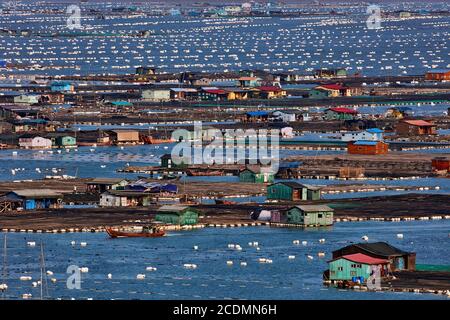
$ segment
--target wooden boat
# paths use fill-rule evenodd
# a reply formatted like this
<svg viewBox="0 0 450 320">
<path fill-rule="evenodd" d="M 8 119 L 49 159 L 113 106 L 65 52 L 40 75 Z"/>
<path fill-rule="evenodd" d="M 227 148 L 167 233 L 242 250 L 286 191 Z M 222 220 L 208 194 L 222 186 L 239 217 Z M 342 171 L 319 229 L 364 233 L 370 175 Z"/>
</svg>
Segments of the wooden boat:
<svg viewBox="0 0 450 320">
<path fill-rule="evenodd" d="M 204 171 L 200 170 L 196 170 L 186 169 L 186 174 L 189 176 L 223 176 L 224 174 L 222 170 L 206 170 Z"/>
<path fill-rule="evenodd" d="M 141 232 L 123 232 L 114 230 L 111 228 L 105 228 L 106 231 L 108 235 L 112 238 L 136 237 L 153 238 L 159 237 L 163 237 L 165 235 L 165 231 L 157 228 L 153 233 L 150 229 L 145 229 Z"/>
<path fill-rule="evenodd" d="M 238 202 L 229 200 L 221 199 L 215 199 L 215 203 L 219 205 L 233 205 L 238 204 L 236 203 Z"/>
<path fill-rule="evenodd" d="M 158 144 L 171 143 L 176 142 L 172 139 L 168 138 L 163 138 L 157 139 L 159 138 L 154 138 L 151 136 L 146 135 L 142 135 L 141 137 L 141 141 L 142 141 L 146 144 Z"/>
</svg>

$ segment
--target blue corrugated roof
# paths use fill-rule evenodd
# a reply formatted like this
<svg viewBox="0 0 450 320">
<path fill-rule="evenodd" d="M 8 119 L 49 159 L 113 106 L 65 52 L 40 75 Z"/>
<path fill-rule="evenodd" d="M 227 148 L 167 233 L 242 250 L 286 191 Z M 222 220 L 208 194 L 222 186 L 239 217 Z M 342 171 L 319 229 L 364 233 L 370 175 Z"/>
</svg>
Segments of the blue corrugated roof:
<svg viewBox="0 0 450 320">
<path fill-rule="evenodd" d="M 365 130 L 370 133 L 383 133 L 384 131 L 384 130 L 377 128 L 372 128 Z"/>
<path fill-rule="evenodd" d="M 248 114 L 246 115 L 251 116 L 268 116 L 268 112 L 264 111 L 251 111 L 246 113 Z"/>
<path fill-rule="evenodd" d="M 361 141 L 357 141 L 353 144 L 356 145 L 374 146 L 377 145 L 378 141 L 367 141 L 359 140 Z"/>
</svg>

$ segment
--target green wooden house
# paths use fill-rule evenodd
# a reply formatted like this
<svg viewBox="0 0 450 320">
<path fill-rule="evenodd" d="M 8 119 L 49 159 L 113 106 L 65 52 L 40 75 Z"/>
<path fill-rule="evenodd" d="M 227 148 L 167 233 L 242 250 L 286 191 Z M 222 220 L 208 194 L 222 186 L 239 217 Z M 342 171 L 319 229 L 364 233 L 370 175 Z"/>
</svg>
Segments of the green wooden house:
<svg viewBox="0 0 450 320">
<path fill-rule="evenodd" d="M 362 283 L 366 283 L 367 280 L 372 273 L 375 266 L 380 269 L 380 277 L 384 277 L 388 272 L 389 260 L 385 259 L 375 258 L 369 256 L 361 253 L 357 253 L 339 257 L 329 261 L 329 280 L 348 280 L 354 281 L 358 280 Z"/>
<path fill-rule="evenodd" d="M 239 181 L 241 182 L 252 183 L 273 183 L 275 174 L 268 168 L 259 167 L 247 166 L 246 169 L 242 170 L 239 174 Z"/>
<path fill-rule="evenodd" d="M 289 209 L 286 214 L 286 223 L 291 224 L 299 225 L 307 227 L 310 226 L 329 226 L 333 224 L 333 216 L 334 210 L 326 205 L 298 205 Z"/>
<path fill-rule="evenodd" d="M 290 181 L 285 182 L 280 182 L 267 186 L 267 199 L 272 200 L 277 200 L 296 201 L 303 200 L 301 201 L 312 200 L 320 200 L 321 196 L 321 188 L 317 186 L 306 185 Z"/>
<path fill-rule="evenodd" d="M 198 211 L 193 208 L 188 206 L 172 205 L 166 205 L 159 208 L 157 213 L 155 217 L 155 220 L 160 222 L 169 224 L 188 225 L 192 225 L 197 224 L 198 220 L 198 215 L 199 217 Z"/>
<path fill-rule="evenodd" d="M 75 137 L 69 136 L 58 136 L 60 137 L 56 137 L 54 141 L 55 142 L 55 146 L 59 148 L 72 148 L 77 147 L 77 141 Z"/>
<path fill-rule="evenodd" d="M 171 154 L 164 154 L 160 159 L 161 163 L 161 167 L 171 169 L 182 168 L 184 168 L 188 165 L 182 162 L 179 164 L 177 164 L 172 161 L 172 157 Z"/>
</svg>

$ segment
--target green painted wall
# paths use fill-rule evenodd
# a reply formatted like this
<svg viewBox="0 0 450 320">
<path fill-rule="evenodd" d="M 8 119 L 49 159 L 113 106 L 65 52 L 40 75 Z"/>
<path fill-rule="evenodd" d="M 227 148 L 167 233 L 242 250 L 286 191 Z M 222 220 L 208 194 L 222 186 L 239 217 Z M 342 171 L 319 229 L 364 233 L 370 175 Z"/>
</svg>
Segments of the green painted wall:
<svg viewBox="0 0 450 320">
<path fill-rule="evenodd" d="M 75 146 L 76 144 L 76 138 L 74 137 L 68 136 L 65 136 L 61 137 L 57 137 L 56 140 L 56 145 L 59 146 L 63 147 L 68 146 Z"/>
<path fill-rule="evenodd" d="M 187 209 L 180 213 L 173 213 L 169 212 L 165 213 L 159 213 L 155 216 L 155 220 L 158 221 L 169 224 L 190 225 L 197 224 L 198 220 L 198 214 L 195 210 Z"/>
<path fill-rule="evenodd" d="M 239 175 L 239 180 L 240 182 L 253 183 L 273 183 L 274 179 L 274 174 L 270 173 L 262 173 L 256 174 L 249 170 L 243 170 Z"/>
<path fill-rule="evenodd" d="M 268 186 L 267 191 L 267 198 L 273 200 L 292 200 L 292 188 L 289 187 L 283 184 L 276 184 Z"/>
<path fill-rule="evenodd" d="M 306 226 L 311 225 L 328 226 L 333 224 L 333 212 L 312 212 L 304 213 L 300 209 L 296 208 L 291 208 L 287 213 L 287 223 L 298 224 Z"/>
<path fill-rule="evenodd" d="M 356 263 L 342 258 L 337 260 L 336 260 L 329 263 L 330 279 L 333 280 L 352 280 L 353 277 L 363 277 L 365 282 L 370 275 L 371 270 L 370 265 Z"/>
</svg>

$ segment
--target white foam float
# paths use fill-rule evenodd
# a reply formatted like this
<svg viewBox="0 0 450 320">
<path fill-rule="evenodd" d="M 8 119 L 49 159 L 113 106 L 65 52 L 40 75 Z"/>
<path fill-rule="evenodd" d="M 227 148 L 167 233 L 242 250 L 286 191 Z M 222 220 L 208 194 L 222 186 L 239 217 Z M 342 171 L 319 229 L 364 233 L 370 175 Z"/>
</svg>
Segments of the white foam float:
<svg viewBox="0 0 450 320">
<path fill-rule="evenodd" d="M 309 255 L 307 255 L 307 259 L 309 260 L 313 260 L 315 258 L 313 256 Z"/>
<path fill-rule="evenodd" d="M 36 245 L 36 243 L 34 242 L 27 242 L 27 245 L 30 247 L 35 247 Z"/>
<path fill-rule="evenodd" d="M 321 238 L 323 239 L 319 239 L 319 243 L 323 244 L 324 242 L 325 244 L 325 239 Z"/>
<path fill-rule="evenodd" d="M 22 293 L 22 298 L 24 299 L 28 299 L 32 298 L 32 294 L 28 293 L 24 293 L 23 295 Z"/>
<path fill-rule="evenodd" d="M 247 262 L 241 262 L 240 265 L 244 267 L 247 266 Z"/>
<path fill-rule="evenodd" d="M 137 274 L 136 279 L 141 280 L 145 279 L 146 275 L 145 277 L 145 274 Z"/>
<path fill-rule="evenodd" d="M 20 276 L 19 280 L 22 281 L 31 281 L 32 279 L 32 277 L 30 276 Z"/>
<path fill-rule="evenodd" d="M 233 265 L 233 261 L 229 260 L 225 263 L 229 266 Z"/>
<path fill-rule="evenodd" d="M 184 264 L 183 267 L 187 269 L 196 269 L 197 267 L 197 265 L 195 264 Z"/>
<path fill-rule="evenodd" d="M 401 233 L 399 233 L 396 235 L 398 239 L 403 239 L 404 237 L 405 236 Z"/>
<path fill-rule="evenodd" d="M 305 246 L 306 246 L 308 242 L 306 241 L 302 241 L 302 245 Z"/>
<path fill-rule="evenodd" d="M 79 269 L 81 273 L 88 273 L 89 272 L 89 268 L 87 267 L 82 267 Z"/>
<path fill-rule="evenodd" d="M 146 268 L 146 271 L 157 271 L 157 268 L 156 267 L 152 267 L 150 266 Z"/>
<path fill-rule="evenodd" d="M 318 255 L 318 257 L 322 257 L 320 258 L 325 257 L 325 253 L 323 252 L 319 252 Z"/>
<path fill-rule="evenodd" d="M 288 258 L 290 260 L 292 260 L 296 258 L 295 255 L 289 255 Z"/>
<path fill-rule="evenodd" d="M 52 271 L 49 270 L 45 273 L 48 273 L 46 274 L 50 276 L 54 274 Z"/>
<path fill-rule="evenodd" d="M 82 247 L 86 247 L 87 246 L 87 242 L 81 242 L 80 245 Z"/>
<path fill-rule="evenodd" d="M 198 246 L 196 244 L 193 248 L 194 250 L 198 250 Z"/>
<path fill-rule="evenodd" d="M 366 235 L 365 235 L 361 237 L 362 240 L 367 241 L 369 240 L 369 237 Z"/>
<path fill-rule="evenodd" d="M 77 245 L 76 244 L 76 242 L 75 241 L 71 241 L 70 245 L 71 244 L 73 246 Z"/>
</svg>

